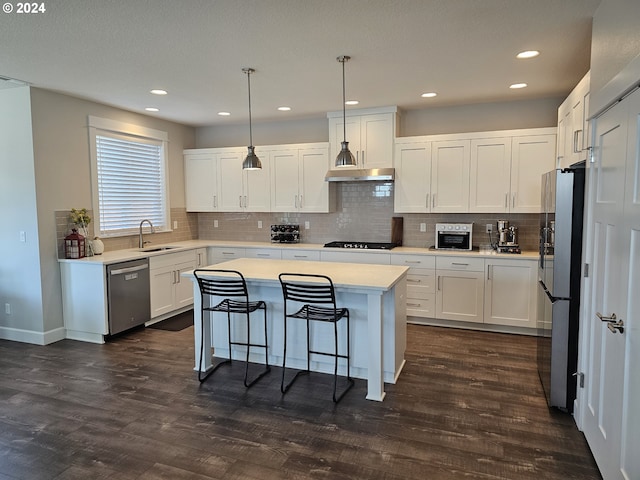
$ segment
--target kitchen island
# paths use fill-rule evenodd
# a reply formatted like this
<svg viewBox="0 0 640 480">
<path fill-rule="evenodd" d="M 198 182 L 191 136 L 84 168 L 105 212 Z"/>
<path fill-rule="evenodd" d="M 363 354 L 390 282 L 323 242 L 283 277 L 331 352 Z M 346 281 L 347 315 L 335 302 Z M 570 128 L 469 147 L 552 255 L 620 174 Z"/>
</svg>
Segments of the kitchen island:
<svg viewBox="0 0 640 480">
<path fill-rule="evenodd" d="M 409 268 L 402 266 L 358 264 L 325 262 L 241 258 L 213 265 L 207 268 L 238 270 L 245 276 L 251 300 L 264 300 L 267 304 L 267 318 L 269 341 L 269 364 L 278 366 L 282 365 L 284 347 L 283 340 L 283 297 L 278 275 L 283 272 L 323 274 L 331 277 L 335 285 L 337 305 L 349 308 L 351 317 L 351 377 L 367 380 L 367 399 L 381 401 L 385 398 L 384 382 L 395 383 L 403 367 L 406 342 L 406 275 Z M 194 281 L 194 325 L 195 369 L 199 369 L 201 344 L 203 338 L 205 353 L 202 364 L 202 372 L 212 368 L 212 351 L 215 357 L 244 359 L 246 354 L 244 347 L 234 346 L 232 352 L 228 351 L 226 314 L 215 314 L 212 321 L 205 320 L 203 329 L 200 322 L 201 300 L 198 285 L 192 272 L 185 272 L 181 275 L 190 278 Z M 287 366 L 300 369 L 306 368 L 306 352 L 302 322 L 290 323 L 290 341 L 287 350 Z M 323 325 L 318 325 L 312 331 L 312 348 L 327 349 L 332 343 L 332 330 L 322 330 Z M 311 369 L 318 372 L 333 373 L 333 361 L 320 356 L 312 356 Z M 246 338 L 246 329 L 241 322 L 232 322 L 233 336 L 237 338 Z M 264 363 L 264 353 L 254 348 L 249 359 L 253 362 Z M 339 365 L 338 374 L 346 375 L 346 365 Z M 254 333 L 261 330 L 252 327 Z M 256 323 L 262 319 L 255 316 Z"/>
</svg>

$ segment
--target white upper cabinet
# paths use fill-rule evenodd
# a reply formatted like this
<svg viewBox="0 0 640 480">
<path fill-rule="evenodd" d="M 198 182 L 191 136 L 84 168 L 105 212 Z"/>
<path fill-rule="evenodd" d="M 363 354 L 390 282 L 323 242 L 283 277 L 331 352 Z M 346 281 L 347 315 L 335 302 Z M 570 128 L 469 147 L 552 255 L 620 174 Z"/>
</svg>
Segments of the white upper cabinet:
<svg viewBox="0 0 640 480">
<path fill-rule="evenodd" d="M 509 204 L 511 161 L 511 137 L 497 137 L 496 138 L 471 140 L 470 184 L 469 207 L 469 212 L 483 212 L 492 213 L 507 212 Z"/>
<path fill-rule="evenodd" d="M 219 174 L 217 166 L 217 158 L 216 154 L 210 151 L 202 151 L 192 150 L 184 153 L 186 210 L 193 212 L 208 212 L 217 211 L 219 203 L 218 180 Z"/>
<path fill-rule="evenodd" d="M 558 109 L 558 132 L 557 155 L 557 168 L 565 168 L 577 162 L 586 160 L 588 154 L 589 140 L 589 127 L 587 119 L 590 88 L 590 73 L 588 72 L 582 79 Z"/>
<path fill-rule="evenodd" d="M 539 213 L 541 209 L 541 175 L 555 168 L 554 154 L 556 146 L 556 137 L 553 133 L 546 135 L 526 135 L 512 138 L 511 187 L 511 195 L 509 211 L 513 213 Z"/>
<path fill-rule="evenodd" d="M 441 212 L 445 213 L 452 212 L 467 212 L 469 203 L 470 155 L 470 140 L 451 140 L 449 141 L 436 141 L 432 143 L 432 170 L 431 193 L 431 212 Z"/>
<path fill-rule="evenodd" d="M 541 128 L 504 131 L 397 138 L 396 142 L 395 157 L 396 178 L 394 212 L 399 213 L 468 213 L 537 213 L 540 209 L 540 184 L 541 174 L 554 168 L 555 160 L 555 128 Z"/>
<path fill-rule="evenodd" d="M 431 142 L 411 142 L 409 138 L 404 138 L 402 143 L 397 142 L 395 148 L 395 172 L 394 201 L 394 211 L 398 213 L 421 213 L 430 211 L 431 199 Z"/>
<path fill-rule="evenodd" d="M 327 144 L 302 144 L 281 150 L 274 150 L 270 152 L 271 173 L 271 212 L 307 212 L 328 213 L 331 209 L 329 194 L 329 184 L 323 180 L 329 167 L 329 156 Z"/>
<path fill-rule="evenodd" d="M 392 107 L 377 109 L 351 110 L 347 112 L 346 123 L 346 139 L 349 143 L 349 148 L 356 159 L 357 164 L 354 168 L 385 168 L 393 166 L 393 149 L 397 126 L 397 107 Z M 341 143 L 345 137 L 343 116 L 342 112 L 330 112 L 328 116 L 329 120 L 329 134 L 330 156 L 336 157 L 341 149 Z M 331 169 L 335 168 L 332 162 Z"/>
<path fill-rule="evenodd" d="M 269 155 L 259 155 L 263 166 L 263 170 L 247 171 L 242 170 L 242 163 L 246 154 L 246 148 L 242 147 L 235 148 L 205 149 L 184 150 L 185 168 L 185 190 L 187 211 L 197 211 L 204 212 L 208 211 L 235 212 L 243 211 L 264 212 L 269 212 L 270 191 L 269 172 Z"/>
</svg>

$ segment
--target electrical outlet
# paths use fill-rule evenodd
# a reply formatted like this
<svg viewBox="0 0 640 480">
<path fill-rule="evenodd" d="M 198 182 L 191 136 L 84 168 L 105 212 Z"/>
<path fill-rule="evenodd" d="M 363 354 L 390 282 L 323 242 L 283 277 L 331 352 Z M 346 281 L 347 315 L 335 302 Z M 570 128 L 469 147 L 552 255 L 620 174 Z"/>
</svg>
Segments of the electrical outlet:
<svg viewBox="0 0 640 480">
<path fill-rule="evenodd" d="M 219 224 L 218 225 L 218 220 L 214 220 L 214 228 L 218 228 Z"/>
<path fill-rule="evenodd" d="M 263 222 L 260 220 L 259 219 L 257 223 L 258 225 L 258 229 L 262 229 L 263 227 Z"/>
<path fill-rule="evenodd" d="M 10 315 L 11 313 L 11 307 L 10 303 L 5 303 L 5 314 Z"/>
<path fill-rule="evenodd" d="M 178 228 L 178 224 L 177 220 L 174 220 L 173 224 L 173 228 L 176 229 Z"/>
<path fill-rule="evenodd" d="M 487 224 L 486 225 L 486 233 L 491 233 L 493 230 L 493 224 L 489 224 L 491 223 Z"/>
<path fill-rule="evenodd" d="M 310 223 L 309 221 L 305 221 L 304 223 L 304 227 L 306 230 L 310 229 Z"/>
<path fill-rule="evenodd" d="M 420 223 L 420 232 L 426 232 L 426 223 Z"/>
</svg>

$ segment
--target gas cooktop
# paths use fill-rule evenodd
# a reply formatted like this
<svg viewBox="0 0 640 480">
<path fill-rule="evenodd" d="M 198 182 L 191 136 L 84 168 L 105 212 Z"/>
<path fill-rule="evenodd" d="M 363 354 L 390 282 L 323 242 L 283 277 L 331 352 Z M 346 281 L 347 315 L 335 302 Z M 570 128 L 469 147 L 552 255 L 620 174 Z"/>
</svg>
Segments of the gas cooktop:
<svg viewBox="0 0 640 480">
<path fill-rule="evenodd" d="M 395 243 L 390 243 L 368 242 L 350 242 L 335 241 L 324 244 L 324 247 L 331 248 L 341 248 L 364 249 L 377 249 L 388 250 L 392 249 L 398 245 Z"/>
</svg>

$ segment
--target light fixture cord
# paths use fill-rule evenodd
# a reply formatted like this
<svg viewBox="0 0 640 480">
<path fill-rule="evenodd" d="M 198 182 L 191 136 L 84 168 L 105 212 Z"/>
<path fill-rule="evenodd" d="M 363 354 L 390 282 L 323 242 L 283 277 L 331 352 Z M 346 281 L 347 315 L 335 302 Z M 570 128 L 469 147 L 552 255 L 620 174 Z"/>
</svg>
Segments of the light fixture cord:
<svg viewBox="0 0 640 480">
<path fill-rule="evenodd" d="M 250 77 L 251 73 L 249 69 L 247 72 L 248 84 L 248 90 L 249 110 L 249 120 L 250 140 L 250 146 L 253 146 L 252 138 L 252 134 L 251 103 L 251 96 L 250 81 Z"/>
<path fill-rule="evenodd" d="M 343 141 L 346 142 L 346 109 L 345 78 L 345 63 L 346 59 L 344 56 L 341 61 L 342 65 L 343 87 Z"/>
</svg>

